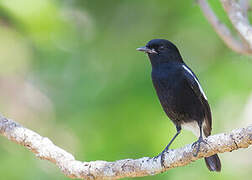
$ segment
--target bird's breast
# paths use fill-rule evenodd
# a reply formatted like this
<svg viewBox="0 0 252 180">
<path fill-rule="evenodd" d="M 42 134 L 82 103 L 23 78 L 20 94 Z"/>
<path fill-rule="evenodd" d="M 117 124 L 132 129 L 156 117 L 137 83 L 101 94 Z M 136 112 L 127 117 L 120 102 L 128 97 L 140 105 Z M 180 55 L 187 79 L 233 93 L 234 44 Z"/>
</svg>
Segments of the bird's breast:
<svg viewBox="0 0 252 180">
<path fill-rule="evenodd" d="M 181 103 L 184 98 L 184 91 L 186 87 L 185 86 L 184 81 L 180 74 L 174 70 L 172 71 L 163 70 L 161 71 L 154 70 L 152 73 L 152 81 L 161 104 L 164 110 L 169 117 L 171 116 L 175 118 L 174 115 L 179 115 L 179 111 L 180 111 L 179 107 Z"/>
<path fill-rule="evenodd" d="M 178 90 L 179 91 L 183 90 L 184 86 L 183 77 L 182 77 L 180 72 L 175 70 L 169 69 L 154 69 L 152 72 L 152 78 L 153 84 L 156 90 L 158 95 L 169 96 L 175 96 L 175 98 L 178 94 Z"/>
<path fill-rule="evenodd" d="M 189 121 L 196 118 L 201 118 L 203 117 L 201 104 L 198 98 L 192 89 L 189 85 L 182 73 L 181 69 L 177 69 L 176 68 L 157 69 L 153 69 L 152 74 L 152 81 L 161 104 L 164 110 L 168 116 L 172 121 Z"/>
</svg>

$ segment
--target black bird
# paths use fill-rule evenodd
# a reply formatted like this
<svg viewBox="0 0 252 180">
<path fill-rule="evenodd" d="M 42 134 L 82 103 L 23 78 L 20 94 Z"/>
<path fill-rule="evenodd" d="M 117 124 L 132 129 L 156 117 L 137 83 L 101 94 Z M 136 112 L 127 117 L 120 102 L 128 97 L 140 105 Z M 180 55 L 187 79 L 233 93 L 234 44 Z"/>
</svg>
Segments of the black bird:
<svg viewBox="0 0 252 180">
<path fill-rule="evenodd" d="M 164 111 L 177 128 L 177 132 L 161 154 L 161 161 L 163 153 L 169 149 L 169 147 L 181 131 L 182 128 L 190 130 L 199 138 L 192 146 L 197 146 L 195 155 L 196 157 L 199 151 L 201 142 L 205 142 L 203 139 L 211 134 L 212 126 L 212 120 L 210 108 L 205 94 L 196 76 L 188 66 L 184 62 L 176 46 L 168 40 L 162 39 L 154 39 L 149 41 L 146 46 L 137 49 L 138 51 L 142 51 L 148 54 L 152 67 L 152 81 L 159 99 Z M 221 163 L 217 154 L 205 158 L 206 165 L 210 171 L 221 171 Z"/>
</svg>

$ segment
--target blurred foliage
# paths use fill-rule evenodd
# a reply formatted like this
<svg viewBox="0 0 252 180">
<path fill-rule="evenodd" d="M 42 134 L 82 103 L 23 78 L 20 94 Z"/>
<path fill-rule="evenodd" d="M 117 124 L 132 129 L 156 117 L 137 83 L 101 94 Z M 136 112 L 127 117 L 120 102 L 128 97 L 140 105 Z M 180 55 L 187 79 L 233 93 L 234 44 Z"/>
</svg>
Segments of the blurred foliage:
<svg viewBox="0 0 252 180">
<path fill-rule="evenodd" d="M 174 134 L 175 129 L 164 113 L 159 103 L 151 83 L 150 74 L 151 68 L 147 58 L 143 53 L 139 53 L 135 49 L 146 44 L 150 40 L 154 38 L 163 38 L 171 40 L 178 46 L 186 62 L 198 76 L 207 95 L 213 112 L 213 133 L 225 132 L 249 123 L 243 109 L 248 106 L 252 87 L 251 79 L 252 75 L 252 59 L 235 53 L 226 47 L 206 20 L 194 0 L 188 1 L 169 1 L 161 0 L 157 1 L 147 0 L 134 1 L 124 0 L 89 1 L 77 0 L 22 0 L 1 0 L 0 5 L 0 101 L 1 113 L 17 121 L 39 133 L 52 139 L 54 143 L 74 154 L 77 159 L 85 161 L 98 160 L 105 160 L 112 161 L 124 158 L 139 158 L 143 156 L 155 156 L 164 148 Z M 55 166 L 48 162 L 39 160 L 25 149 L 1 137 L 0 148 L 0 175 L 1 179 L 66 179 Z M 220 154 L 224 170 L 220 173 L 210 173 L 205 166 L 204 161 L 200 160 L 185 167 L 177 168 L 156 176 L 141 179 L 208 179 L 215 180 L 236 179 L 240 178 L 249 179 L 252 165 L 250 148 L 230 153 Z M 183 131 L 171 148 L 178 148 L 197 139 L 189 132 Z M 210 3 L 221 19 L 231 26 L 218 1 Z"/>
</svg>

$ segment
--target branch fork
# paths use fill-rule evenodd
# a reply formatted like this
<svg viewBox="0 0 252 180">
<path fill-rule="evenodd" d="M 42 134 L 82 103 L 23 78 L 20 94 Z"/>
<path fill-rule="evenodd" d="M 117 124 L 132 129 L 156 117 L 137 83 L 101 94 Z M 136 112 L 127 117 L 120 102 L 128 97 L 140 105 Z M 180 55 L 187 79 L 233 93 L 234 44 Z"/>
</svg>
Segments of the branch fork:
<svg viewBox="0 0 252 180">
<path fill-rule="evenodd" d="M 227 46 L 234 51 L 238 53 L 248 55 L 252 55 L 252 27 L 250 23 L 249 22 L 247 14 L 249 7 L 249 1 L 247 0 L 242 0 L 238 1 L 234 0 L 220 0 L 224 9 L 228 16 L 233 26 L 241 40 L 240 41 L 238 37 L 234 37 L 228 27 L 220 21 L 208 3 L 207 0 L 198 0 L 198 3 L 203 13 L 216 32 Z"/>
</svg>

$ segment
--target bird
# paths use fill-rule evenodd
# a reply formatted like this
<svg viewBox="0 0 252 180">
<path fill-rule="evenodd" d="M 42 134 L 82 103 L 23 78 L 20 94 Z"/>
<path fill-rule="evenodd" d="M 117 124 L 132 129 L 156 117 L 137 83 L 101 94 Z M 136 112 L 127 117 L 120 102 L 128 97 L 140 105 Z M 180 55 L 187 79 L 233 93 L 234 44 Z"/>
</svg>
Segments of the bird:
<svg viewBox="0 0 252 180">
<path fill-rule="evenodd" d="M 144 51 L 148 56 L 152 67 L 151 78 L 152 76 L 152 81 L 162 107 L 166 114 L 175 126 L 177 131 L 171 140 L 161 154 L 161 165 L 162 161 L 163 153 L 168 151 L 169 147 L 180 133 L 182 129 L 191 130 L 198 138 L 198 140 L 192 144 L 193 148 L 197 147 L 194 156 L 197 156 L 200 149 L 200 144 L 205 143 L 204 138 L 211 135 L 212 125 L 212 117 L 210 107 L 206 96 L 200 84 L 198 79 L 194 73 L 185 63 L 177 47 L 171 42 L 165 39 L 154 39 L 149 41 L 146 45 L 136 49 L 139 51 Z M 207 168 L 211 171 L 221 172 L 221 163 L 217 153 L 209 157 L 205 157 L 205 161 Z"/>
</svg>

